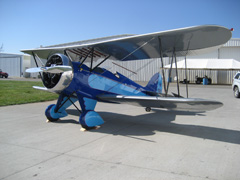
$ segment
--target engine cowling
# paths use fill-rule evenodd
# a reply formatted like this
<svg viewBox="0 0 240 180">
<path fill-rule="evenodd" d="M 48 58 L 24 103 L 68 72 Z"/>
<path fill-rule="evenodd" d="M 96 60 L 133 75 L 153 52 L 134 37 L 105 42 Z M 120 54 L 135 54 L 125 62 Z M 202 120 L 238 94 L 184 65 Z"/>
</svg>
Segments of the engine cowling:
<svg viewBox="0 0 240 180">
<path fill-rule="evenodd" d="M 68 87 L 71 82 L 73 77 L 73 74 L 72 69 L 71 71 L 67 71 L 60 73 L 43 72 L 43 78 L 42 76 L 43 83 L 45 87 L 53 92 L 60 92 L 66 88 L 67 87 Z M 68 57 L 62 54 L 53 54 L 53 55 L 49 57 L 45 65 L 45 67 L 50 67 L 62 65 L 68 66 L 72 66 L 72 64 Z"/>
</svg>

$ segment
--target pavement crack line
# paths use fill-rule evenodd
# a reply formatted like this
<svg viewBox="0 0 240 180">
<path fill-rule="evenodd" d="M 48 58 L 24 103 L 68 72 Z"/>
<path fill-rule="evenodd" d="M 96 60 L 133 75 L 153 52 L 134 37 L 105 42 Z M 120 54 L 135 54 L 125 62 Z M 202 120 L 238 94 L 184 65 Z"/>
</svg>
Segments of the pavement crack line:
<svg viewBox="0 0 240 180">
<path fill-rule="evenodd" d="M 56 158 L 62 155 L 63 154 L 59 154 L 59 155 L 54 156 L 48 159 L 35 164 L 30 166 L 18 171 L 11 174 L 7 176 L 2 178 L 1 180 L 3 180 L 17 174 L 29 169 L 39 165 L 48 161 Z"/>
<path fill-rule="evenodd" d="M 119 129 L 108 134 L 100 137 L 89 142 L 81 145 L 65 152 L 61 153 L 57 152 L 49 151 L 44 150 L 30 147 L 26 146 L 13 144 L 1 142 L 0 143 L 6 144 L 14 146 L 22 147 L 23 148 L 27 148 L 35 150 L 48 152 L 53 153 L 57 154 L 56 155 L 52 157 L 38 163 L 32 165 L 23 169 L 13 173 L 1 179 L 2 180 L 27 170 L 46 162 L 50 161 L 59 157 L 63 155 L 71 157 L 73 157 L 88 160 L 90 160 L 98 162 L 105 163 L 113 165 L 122 166 L 140 169 L 144 170 L 148 170 L 152 171 L 165 173 L 172 174 L 180 176 L 185 176 L 194 178 L 198 178 L 211 180 L 215 180 L 215 179 L 207 177 L 203 177 L 186 174 L 183 174 L 174 172 L 170 172 L 154 168 L 150 168 L 139 166 L 132 165 L 115 162 L 106 161 L 92 158 L 93 159 L 80 156 L 68 154 L 70 152 L 80 148 L 86 146 L 99 140 L 115 134 L 118 134 L 119 132 L 134 126 L 137 125 L 134 123 L 126 127 Z"/>
<path fill-rule="evenodd" d="M 57 155 L 40 162 L 32 165 L 30 166 L 15 172 L 0 179 L 1 180 L 3 180 L 7 178 L 22 172 L 39 165 L 40 164 L 44 163 L 59 157 L 63 155 L 70 156 L 72 156 L 68 154 L 68 153 L 77 149 L 85 146 L 95 142 L 108 136 L 110 136 L 114 134 L 114 130 L 113 132 L 110 133 L 112 134 L 108 134 L 89 142 L 74 148 L 65 152 L 61 153 L 57 152 L 49 151 L 44 150 L 30 147 L 26 146 L 13 144 L 9 143 L 1 142 L 0 143 L 9 145 L 18 147 L 31 149 L 35 150 L 48 152 L 57 154 Z M 124 128 L 118 129 L 120 130 L 115 131 L 115 133 L 119 132 L 125 129 L 135 125 L 136 124 L 131 124 L 131 125 Z M 75 156 L 73 157 L 77 157 L 79 156 Z"/>
<path fill-rule="evenodd" d="M 113 165 L 122 166 L 128 167 L 135 168 L 143 170 L 148 170 L 152 171 L 165 173 L 169 174 L 173 174 L 175 175 L 187 177 L 198 178 L 212 180 L 218 180 L 213 178 L 208 177 L 204 177 L 191 175 L 187 174 L 172 172 L 162 170 L 154 168 L 150 168 L 139 166 L 132 165 L 120 163 L 118 162 L 113 162 L 102 160 L 92 158 L 88 158 L 80 156 L 68 154 L 64 154 L 67 156 L 73 157 L 76 158 L 88 160 L 104 163 Z"/>
</svg>

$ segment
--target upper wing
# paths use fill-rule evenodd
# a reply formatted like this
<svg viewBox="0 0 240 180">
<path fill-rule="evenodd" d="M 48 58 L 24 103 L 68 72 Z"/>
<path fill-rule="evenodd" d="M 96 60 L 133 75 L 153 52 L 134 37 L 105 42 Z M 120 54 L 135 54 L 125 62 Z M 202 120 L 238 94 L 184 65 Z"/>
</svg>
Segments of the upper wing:
<svg viewBox="0 0 240 180">
<path fill-rule="evenodd" d="M 216 101 L 208 100 L 193 98 L 186 98 L 170 97 L 166 97 L 146 96 L 133 96 L 113 95 L 101 95 L 103 96 L 98 96 L 99 99 L 108 102 L 120 103 L 124 103 L 134 105 L 136 106 L 147 107 L 164 108 L 173 110 L 188 111 L 207 111 L 216 109 L 224 105 L 220 102 Z"/>
<path fill-rule="evenodd" d="M 97 60 L 100 58 L 104 58 L 110 55 L 112 59 L 125 61 L 130 60 L 137 60 L 155 58 L 160 58 L 160 45 L 163 57 L 172 56 L 172 52 L 175 51 L 176 56 L 195 55 L 206 51 L 212 48 L 217 48 L 227 42 L 231 38 L 232 34 L 230 30 L 224 27 L 213 25 L 205 25 L 203 26 L 198 26 L 167 31 L 153 33 L 141 35 L 135 35 L 126 37 L 95 42 L 72 46 L 59 47 L 53 48 L 42 48 L 26 50 L 21 51 L 25 53 L 32 54 L 32 52 L 37 53 L 40 58 L 47 59 L 51 54 L 56 53 L 64 53 L 65 49 L 72 57 L 76 56 L 80 56 L 77 58 L 83 58 L 87 57 L 87 60 L 90 60 L 93 54 L 93 60 Z"/>
</svg>

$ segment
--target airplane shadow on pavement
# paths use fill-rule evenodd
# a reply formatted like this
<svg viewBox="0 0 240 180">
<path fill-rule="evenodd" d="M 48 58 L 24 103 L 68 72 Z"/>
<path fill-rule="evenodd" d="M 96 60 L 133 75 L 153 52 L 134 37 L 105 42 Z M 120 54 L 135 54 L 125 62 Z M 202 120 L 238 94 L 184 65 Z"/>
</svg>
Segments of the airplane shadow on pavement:
<svg viewBox="0 0 240 180">
<path fill-rule="evenodd" d="M 220 128 L 197 125 L 181 124 L 177 124 L 173 122 L 176 118 L 176 116 L 182 116 L 180 115 L 188 116 L 192 116 L 194 121 L 194 116 L 206 116 L 200 112 L 192 113 L 194 112 L 173 111 L 153 110 L 152 113 L 148 113 L 141 115 L 134 116 L 115 113 L 109 112 L 98 112 L 105 122 L 99 129 L 89 130 L 92 132 L 104 133 L 108 134 L 125 136 L 129 137 L 134 136 L 140 137 L 138 138 L 134 137 L 134 138 L 142 140 L 141 136 L 145 136 L 154 135 L 156 131 L 160 132 L 164 132 L 182 135 L 194 137 L 211 140 L 226 142 L 236 144 L 240 144 L 240 131 Z M 58 121 L 55 123 L 71 123 L 78 124 L 78 120 L 67 119 Z M 76 110 L 71 109 L 66 111 L 71 115 L 79 117 L 80 113 Z"/>
</svg>

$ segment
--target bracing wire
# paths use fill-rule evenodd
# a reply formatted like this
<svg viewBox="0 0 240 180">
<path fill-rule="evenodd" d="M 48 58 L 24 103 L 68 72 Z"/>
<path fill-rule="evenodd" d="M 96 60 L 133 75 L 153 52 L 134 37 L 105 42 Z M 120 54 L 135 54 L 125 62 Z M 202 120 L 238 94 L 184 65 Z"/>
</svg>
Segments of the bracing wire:
<svg viewBox="0 0 240 180">
<path fill-rule="evenodd" d="M 131 52 L 126 56 L 119 61 L 122 61 L 128 57 L 132 54 L 146 45 L 151 41 L 156 38 L 154 37 L 152 38 L 146 42 L 144 43 L 140 46 Z M 117 83 L 122 83 L 123 82 L 127 79 L 128 79 L 136 73 L 142 70 L 144 67 L 143 65 L 142 67 L 138 68 L 135 72 L 135 73 L 131 72 L 131 74 L 125 77 L 122 81 L 121 81 Z M 115 84 L 117 85 L 114 85 L 108 89 L 107 88 L 106 92 L 109 91 L 118 85 L 119 84 Z M 153 59 L 149 61 L 146 66 L 147 66 L 153 62 L 154 62 L 155 59 Z M 109 71 L 113 68 L 111 66 L 111 68 L 107 69 L 105 69 Z M 95 78 L 93 78 L 90 82 L 94 81 L 97 77 Z M 103 72 L 98 75 L 101 75 L 105 72 L 107 71 L 103 71 Z"/>
</svg>

